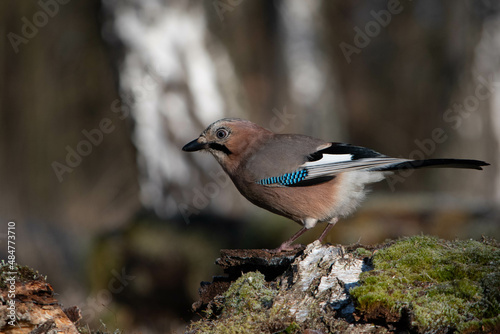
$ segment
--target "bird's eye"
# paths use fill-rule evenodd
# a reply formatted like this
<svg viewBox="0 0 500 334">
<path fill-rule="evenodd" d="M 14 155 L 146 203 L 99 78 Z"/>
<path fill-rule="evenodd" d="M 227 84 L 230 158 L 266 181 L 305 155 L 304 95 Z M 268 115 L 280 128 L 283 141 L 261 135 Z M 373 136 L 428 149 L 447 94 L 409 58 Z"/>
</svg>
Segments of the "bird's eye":
<svg viewBox="0 0 500 334">
<path fill-rule="evenodd" d="M 218 129 L 216 133 L 216 137 L 219 139 L 223 139 L 227 137 L 229 133 L 226 129 Z"/>
</svg>

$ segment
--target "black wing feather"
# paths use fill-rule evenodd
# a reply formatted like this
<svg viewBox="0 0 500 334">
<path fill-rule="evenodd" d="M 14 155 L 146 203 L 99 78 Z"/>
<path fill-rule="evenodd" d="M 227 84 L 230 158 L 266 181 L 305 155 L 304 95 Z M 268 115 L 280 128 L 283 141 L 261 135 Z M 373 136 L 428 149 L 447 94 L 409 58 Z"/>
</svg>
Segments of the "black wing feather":
<svg viewBox="0 0 500 334">
<path fill-rule="evenodd" d="M 393 164 L 393 165 L 377 167 L 369 170 L 374 171 L 392 171 L 406 169 L 413 169 L 429 167 L 438 168 L 456 168 L 471 169 L 482 170 L 481 166 L 487 166 L 490 164 L 483 161 L 467 159 L 428 159 L 424 160 L 416 160 Z"/>
<path fill-rule="evenodd" d="M 352 160 L 355 160 L 364 158 L 387 157 L 387 156 L 368 148 L 342 143 L 332 143 L 331 146 L 313 153 L 308 156 L 308 162 L 316 161 L 320 160 L 323 156 L 323 154 L 348 154 L 352 155 Z"/>
</svg>

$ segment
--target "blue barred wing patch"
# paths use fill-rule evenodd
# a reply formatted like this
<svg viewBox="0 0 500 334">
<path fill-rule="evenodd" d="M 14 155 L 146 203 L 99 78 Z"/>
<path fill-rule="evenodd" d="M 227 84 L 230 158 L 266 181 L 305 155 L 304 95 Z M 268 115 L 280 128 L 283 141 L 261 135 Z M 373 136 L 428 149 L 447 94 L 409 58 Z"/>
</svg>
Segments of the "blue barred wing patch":
<svg viewBox="0 0 500 334">
<path fill-rule="evenodd" d="M 280 176 L 266 178 L 258 181 L 255 183 L 262 185 L 270 185 L 277 184 L 283 186 L 288 186 L 293 185 L 302 181 L 308 176 L 308 169 L 300 169 L 291 173 L 287 173 Z"/>
</svg>

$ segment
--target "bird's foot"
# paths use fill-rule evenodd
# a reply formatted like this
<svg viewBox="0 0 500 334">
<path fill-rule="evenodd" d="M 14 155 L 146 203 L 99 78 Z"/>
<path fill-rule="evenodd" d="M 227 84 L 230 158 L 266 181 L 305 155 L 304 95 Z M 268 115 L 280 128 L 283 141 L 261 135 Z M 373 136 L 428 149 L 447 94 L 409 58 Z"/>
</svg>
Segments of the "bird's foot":
<svg viewBox="0 0 500 334">
<path fill-rule="evenodd" d="M 282 244 L 277 248 L 270 251 L 270 252 L 275 253 L 279 253 L 288 251 L 292 251 L 302 247 L 302 245 L 300 244 L 292 244 L 288 242 L 285 242 Z"/>
</svg>

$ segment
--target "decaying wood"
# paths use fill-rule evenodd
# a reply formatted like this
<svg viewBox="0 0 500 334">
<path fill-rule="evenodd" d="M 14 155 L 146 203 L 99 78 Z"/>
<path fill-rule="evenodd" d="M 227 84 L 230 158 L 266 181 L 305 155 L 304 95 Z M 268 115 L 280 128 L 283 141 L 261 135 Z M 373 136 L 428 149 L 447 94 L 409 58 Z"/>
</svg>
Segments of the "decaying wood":
<svg viewBox="0 0 500 334">
<path fill-rule="evenodd" d="M 5 301 L 10 300 L 7 289 L 1 290 L 1 295 L 3 303 L 0 304 L 0 332 L 8 334 L 23 334 L 62 333 L 77 334 L 78 332 L 74 322 L 78 321 L 81 316 L 78 309 L 74 307 L 69 309 L 72 316 L 72 320 L 69 319 L 54 296 L 54 291 L 50 284 L 41 278 L 30 281 L 15 283 L 15 296 L 13 300 L 15 301 L 15 317 L 14 326 L 12 326 L 11 310 Z"/>
</svg>

